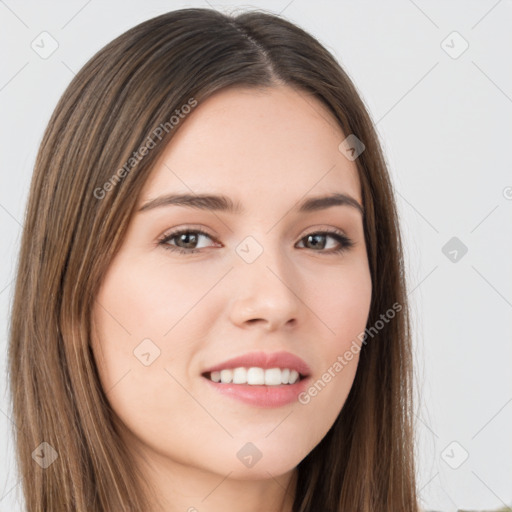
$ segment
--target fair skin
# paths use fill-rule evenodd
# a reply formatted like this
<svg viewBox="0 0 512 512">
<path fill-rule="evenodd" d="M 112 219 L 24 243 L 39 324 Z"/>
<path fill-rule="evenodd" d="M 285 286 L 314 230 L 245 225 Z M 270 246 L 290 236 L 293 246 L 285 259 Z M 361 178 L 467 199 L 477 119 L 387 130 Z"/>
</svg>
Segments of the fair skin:
<svg viewBox="0 0 512 512">
<path fill-rule="evenodd" d="M 206 368 L 251 351 L 277 352 L 283 350 L 299 356 L 311 367 L 311 385 L 327 371 L 365 328 L 371 300 L 371 285 L 361 211 L 347 204 L 300 213 L 296 204 L 313 197 L 343 193 L 362 205 L 357 166 L 337 149 L 345 136 L 328 110 L 314 97 L 286 86 L 263 89 L 232 89 L 220 91 L 193 109 L 167 147 L 142 190 L 126 236 L 103 281 L 93 310 L 93 349 L 102 384 L 121 425 L 123 439 L 153 491 L 154 511 L 243 512 L 291 512 L 298 464 L 320 442 L 337 418 L 351 389 L 358 362 L 358 354 L 306 405 L 297 401 L 280 407 L 263 409 L 217 393 L 201 374 Z M 169 194 L 222 194 L 243 205 L 244 214 L 168 205 L 137 211 L 148 201 Z M 263 253 L 249 264 L 235 250 L 247 236 L 256 240 Z M 261 453 L 261 459 L 249 468 L 236 455 L 250 441 Z M 176 229 L 199 229 L 208 233 L 184 240 L 180 236 L 159 245 L 159 239 Z M 161 354 L 147 367 L 133 353 L 138 345 L 148 337 L 151 341 L 144 349 L 152 358 L 157 346 Z M 333 252 L 344 245 L 331 235 L 306 236 L 332 230 L 340 231 L 354 243 L 338 254 Z M 164 247 L 186 250 L 185 255 Z"/>
</svg>

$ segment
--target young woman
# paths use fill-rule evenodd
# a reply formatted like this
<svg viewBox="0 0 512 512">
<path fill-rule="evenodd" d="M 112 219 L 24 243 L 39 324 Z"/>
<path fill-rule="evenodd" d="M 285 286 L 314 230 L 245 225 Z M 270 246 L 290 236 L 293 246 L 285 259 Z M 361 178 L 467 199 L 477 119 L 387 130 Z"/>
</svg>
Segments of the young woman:
<svg viewBox="0 0 512 512">
<path fill-rule="evenodd" d="M 353 84 L 331 55 L 315 39 L 296 26 L 276 16 L 250 11 L 234 17 L 204 9 L 185 9 L 164 14 L 132 28 L 97 53 L 74 78 L 54 111 L 38 153 L 27 209 L 13 306 L 9 358 L 17 453 L 27 511 L 126 511 L 409 512 L 418 510 L 413 455 L 411 347 L 400 238 L 392 188 L 374 128 Z"/>
</svg>

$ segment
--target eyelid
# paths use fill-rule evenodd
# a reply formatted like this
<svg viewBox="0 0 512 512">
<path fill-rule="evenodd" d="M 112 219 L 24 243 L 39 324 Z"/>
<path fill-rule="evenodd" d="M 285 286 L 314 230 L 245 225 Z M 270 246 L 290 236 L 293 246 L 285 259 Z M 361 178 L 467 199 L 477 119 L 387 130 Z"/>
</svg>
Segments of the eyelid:
<svg viewBox="0 0 512 512">
<path fill-rule="evenodd" d="M 323 233 L 334 234 L 338 234 L 347 238 L 349 238 L 345 231 L 343 229 L 332 226 L 328 226 L 324 224 L 318 224 L 316 225 L 310 226 L 305 230 L 302 231 L 299 237 L 299 240 L 310 234 Z"/>
<path fill-rule="evenodd" d="M 202 227 L 198 227 L 191 225 L 186 225 L 188 226 L 173 228 L 168 230 L 158 237 L 157 241 L 158 245 L 163 244 L 167 241 L 183 233 L 189 232 L 198 233 L 208 237 L 214 241 L 214 242 L 219 243 L 215 236 L 210 233 Z"/>
<path fill-rule="evenodd" d="M 195 224 L 186 225 L 167 229 L 163 234 L 158 237 L 158 241 L 167 238 L 170 234 L 174 235 L 188 231 L 198 232 L 206 235 L 215 240 L 216 239 L 215 235 L 211 234 L 208 230 L 201 225 Z M 299 237 L 299 240 L 310 234 L 327 232 L 328 233 L 336 233 L 349 238 L 345 231 L 339 228 L 333 227 L 326 227 L 326 225 L 313 225 L 304 230 Z"/>
</svg>

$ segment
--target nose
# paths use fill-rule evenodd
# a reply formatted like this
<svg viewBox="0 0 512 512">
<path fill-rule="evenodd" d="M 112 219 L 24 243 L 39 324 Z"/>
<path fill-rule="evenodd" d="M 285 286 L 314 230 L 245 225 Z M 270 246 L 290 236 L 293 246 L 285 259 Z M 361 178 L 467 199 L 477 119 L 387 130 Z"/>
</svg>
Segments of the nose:
<svg viewBox="0 0 512 512">
<path fill-rule="evenodd" d="M 269 250 L 265 250 L 263 254 L 254 262 L 248 263 L 242 260 L 237 262 L 232 276 L 235 287 L 234 298 L 231 303 L 230 319 L 233 323 L 242 328 L 261 326 L 268 331 L 272 331 L 282 328 L 294 327 L 298 322 L 300 309 L 304 303 L 300 300 L 296 277 L 293 272 L 293 268 L 285 261 L 282 254 L 271 255 Z"/>
</svg>

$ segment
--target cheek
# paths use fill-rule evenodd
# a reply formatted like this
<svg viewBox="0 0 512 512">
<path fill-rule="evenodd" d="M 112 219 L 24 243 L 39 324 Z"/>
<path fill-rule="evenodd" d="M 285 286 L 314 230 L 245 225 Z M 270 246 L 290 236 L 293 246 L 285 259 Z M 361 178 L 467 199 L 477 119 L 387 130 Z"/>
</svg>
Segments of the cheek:
<svg viewBox="0 0 512 512">
<path fill-rule="evenodd" d="M 191 406 L 190 396 L 177 382 L 185 382 L 183 375 L 197 344 L 197 334 L 190 330 L 187 314 L 211 285 L 200 280 L 196 273 L 196 282 L 189 282 L 190 276 L 175 272 L 172 281 L 161 267 L 139 264 L 128 265 L 124 262 L 114 261 L 102 284 L 94 305 L 92 347 L 102 386 L 113 409 L 123 425 L 139 439 L 158 439 L 169 445 L 174 444 L 167 437 L 168 429 L 162 425 L 162 419 L 168 419 L 173 431 L 187 432 L 192 436 L 201 437 L 201 433 L 188 424 L 188 414 L 176 415 L 175 411 L 188 411 Z M 178 362 L 183 371 L 175 371 Z"/>
<path fill-rule="evenodd" d="M 152 266 L 145 264 L 124 265 L 120 264 L 112 266 L 98 295 L 97 301 L 118 327 L 110 322 L 119 334 L 129 332 L 132 339 L 141 339 L 152 336 L 159 338 L 167 334 L 190 310 L 193 305 L 208 288 L 207 283 L 196 275 L 194 280 L 194 276 L 183 272 L 174 272 L 169 279 L 169 270 L 159 266 Z"/>
<path fill-rule="evenodd" d="M 131 387 L 128 396 L 142 395 L 137 399 L 144 397 L 153 386 L 156 375 L 161 374 L 165 365 L 163 361 L 166 356 L 164 348 L 165 333 L 176 323 L 182 306 L 181 297 L 171 293 L 158 276 L 158 270 L 147 265 L 130 265 L 119 259 L 112 263 L 94 302 L 92 346 L 104 390 L 116 389 L 108 398 L 122 400 L 123 396 L 119 393 L 119 389 Z"/>
<path fill-rule="evenodd" d="M 370 307 L 372 291 L 372 284 L 369 270 L 364 261 L 359 264 L 343 266 L 335 272 L 329 272 L 319 276 L 314 280 L 307 280 L 308 284 L 304 292 L 306 302 L 323 326 L 322 337 L 333 349 L 341 349 L 365 329 Z M 328 343 L 330 339 L 333 343 Z"/>
<path fill-rule="evenodd" d="M 180 361 L 185 368 L 191 356 L 202 341 L 205 330 L 211 327 L 214 313 L 204 306 L 208 301 L 203 299 L 219 280 L 219 272 L 180 270 L 161 263 L 151 264 L 136 260 L 122 260 L 113 261 L 95 301 L 94 312 L 95 339 L 102 341 L 95 343 L 97 356 L 103 360 L 98 363 L 105 366 L 109 379 L 114 381 L 129 368 L 134 367 L 133 377 L 140 375 L 140 360 L 136 358 L 150 352 L 149 358 L 162 367 L 175 366 L 175 361 Z"/>
<path fill-rule="evenodd" d="M 201 272 L 172 268 L 166 263 L 149 264 L 145 261 L 118 258 L 112 262 L 94 303 L 92 345 L 103 388 L 107 391 L 116 387 L 118 399 L 124 403 L 124 397 L 119 392 L 120 387 L 124 388 L 126 397 L 132 397 L 123 405 L 118 401 L 118 407 L 130 407 L 130 402 L 152 403 L 173 381 L 166 368 L 179 378 L 185 377 L 191 359 L 203 342 L 204 335 L 211 330 L 216 313 L 206 306 L 208 291 L 219 281 L 219 270 L 211 272 L 207 269 Z"/>
<path fill-rule="evenodd" d="M 311 415 L 323 419 L 316 424 L 325 434 L 340 412 L 351 389 L 358 365 L 361 342 L 361 335 L 365 330 L 369 313 L 372 293 L 372 284 L 368 266 L 364 262 L 360 265 L 351 265 L 316 281 L 316 292 L 311 289 L 308 293 L 308 305 L 318 318 L 317 326 L 321 326 L 322 335 L 317 337 L 317 346 L 316 351 L 321 361 L 321 366 L 311 385 L 299 399 L 299 403 L 307 409 Z"/>
</svg>

